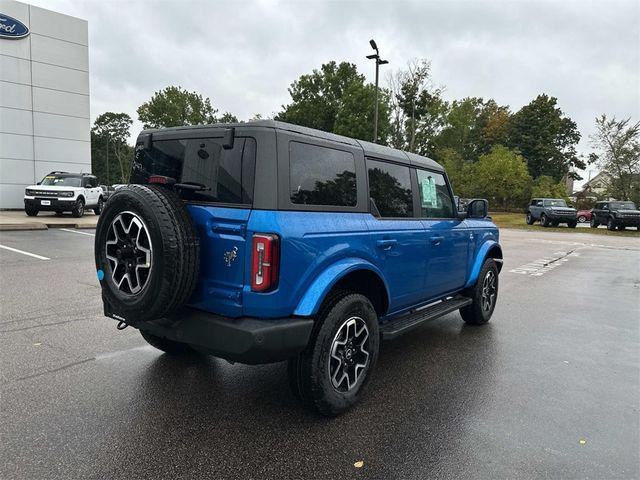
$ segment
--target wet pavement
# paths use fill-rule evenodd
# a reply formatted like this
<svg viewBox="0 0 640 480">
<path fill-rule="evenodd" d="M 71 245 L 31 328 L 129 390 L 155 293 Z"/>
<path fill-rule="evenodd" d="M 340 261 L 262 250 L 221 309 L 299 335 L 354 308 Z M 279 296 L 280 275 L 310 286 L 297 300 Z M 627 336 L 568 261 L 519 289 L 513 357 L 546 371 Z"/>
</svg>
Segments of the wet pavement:
<svg viewBox="0 0 640 480">
<path fill-rule="evenodd" d="M 102 317 L 100 297 L 92 259 L 93 241 L 90 230 L 0 232 L 0 244 L 47 260 L 0 248 L 0 479 L 143 478 L 334 478 L 401 479 L 450 478 L 640 478 L 640 239 L 551 232 L 501 231 L 506 261 L 500 279 L 500 297 L 491 323 L 483 327 L 466 327 L 456 312 L 383 345 L 377 368 L 362 403 L 338 419 L 324 419 L 301 408 L 287 387 L 285 363 L 252 367 L 201 356 L 174 359 L 146 345 L 136 330 L 116 331 L 115 322 Z"/>
</svg>

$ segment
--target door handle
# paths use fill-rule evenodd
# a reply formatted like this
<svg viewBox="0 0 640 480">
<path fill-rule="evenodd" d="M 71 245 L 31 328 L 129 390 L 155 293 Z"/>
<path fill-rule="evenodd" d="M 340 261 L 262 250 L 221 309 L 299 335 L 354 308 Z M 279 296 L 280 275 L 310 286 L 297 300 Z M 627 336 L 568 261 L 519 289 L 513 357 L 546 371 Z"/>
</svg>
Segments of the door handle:
<svg viewBox="0 0 640 480">
<path fill-rule="evenodd" d="M 437 245 L 441 244 L 444 239 L 444 237 L 442 236 L 433 236 L 435 237 L 431 237 L 431 241 L 432 245 Z"/>
<path fill-rule="evenodd" d="M 396 243 L 397 245 L 397 240 L 393 239 L 386 239 L 382 240 L 378 240 L 376 241 L 376 245 L 378 248 L 382 248 L 384 250 L 390 250 Z"/>
</svg>

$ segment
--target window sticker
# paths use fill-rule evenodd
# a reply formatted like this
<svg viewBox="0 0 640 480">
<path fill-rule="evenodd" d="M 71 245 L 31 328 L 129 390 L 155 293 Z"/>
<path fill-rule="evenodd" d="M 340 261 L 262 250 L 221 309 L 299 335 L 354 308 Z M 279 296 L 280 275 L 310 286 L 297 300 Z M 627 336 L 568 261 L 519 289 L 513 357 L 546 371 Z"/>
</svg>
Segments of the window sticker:
<svg viewBox="0 0 640 480">
<path fill-rule="evenodd" d="M 420 179 L 421 183 L 422 200 L 422 204 L 425 206 L 437 207 L 437 199 L 435 182 L 432 176 L 427 176 Z"/>
</svg>

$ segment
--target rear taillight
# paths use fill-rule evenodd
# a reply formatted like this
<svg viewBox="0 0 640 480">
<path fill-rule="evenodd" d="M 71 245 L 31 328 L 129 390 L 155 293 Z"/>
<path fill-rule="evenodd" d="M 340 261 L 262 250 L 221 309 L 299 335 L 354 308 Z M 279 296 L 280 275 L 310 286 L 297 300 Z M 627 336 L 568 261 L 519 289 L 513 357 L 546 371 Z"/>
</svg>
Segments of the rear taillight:
<svg viewBox="0 0 640 480">
<path fill-rule="evenodd" d="M 148 183 L 151 184 L 155 184 L 172 185 L 176 183 L 175 179 L 171 177 L 156 175 L 151 175 L 148 179 Z"/>
<path fill-rule="evenodd" d="M 275 288 L 277 286 L 279 270 L 279 240 L 277 235 L 267 234 L 253 234 L 252 255 L 251 287 L 253 291 L 262 292 Z"/>
</svg>

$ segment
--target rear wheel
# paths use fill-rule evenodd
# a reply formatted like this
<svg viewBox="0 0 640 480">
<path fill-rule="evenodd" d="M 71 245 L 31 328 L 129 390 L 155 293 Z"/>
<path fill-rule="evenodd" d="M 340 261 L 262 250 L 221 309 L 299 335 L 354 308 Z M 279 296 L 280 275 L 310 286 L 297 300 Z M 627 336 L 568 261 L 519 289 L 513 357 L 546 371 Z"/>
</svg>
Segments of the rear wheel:
<svg viewBox="0 0 640 480">
<path fill-rule="evenodd" d="M 376 313 L 370 301 L 363 295 L 345 293 L 341 296 L 335 297 L 324 306 L 317 317 L 309 345 L 303 353 L 289 361 L 288 372 L 290 385 L 295 395 L 307 406 L 326 416 L 336 416 L 344 412 L 357 402 L 370 378 L 378 356 L 379 346 L 378 322 Z"/>
<path fill-rule="evenodd" d="M 98 215 L 102 212 L 104 203 L 102 197 L 100 197 L 97 204 L 96 208 L 93 209 L 95 214 Z"/>
<path fill-rule="evenodd" d="M 586 216 L 582 215 L 580 215 L 577 220 L 578 220 L 579 223 L 586 223 L 587 219 Z"/>
<path fill-rule="evenodd" d="M 142 337 L 152 346 L 168 354 L 175 355 L 181 355 L 194 353 L 194 350 L 187 344 L 160 337 L 143 330 L 140 330 Z"/>
<path fill-rule="evenodd" d="M 37 216 L 39 212 L 39 210 L 27 207 L 25 209 L 26 216 Z"/>
<path fill-rule="evenodd" d="M 493 313 L 497 301 L 499 280 L 497 265 L 493 259 L 487 259 L 483 265 L 479 275 L 478 280 L 468 293 L 472 300 L 471 304 L 460 309 L 460 313 L 462 318 L 466 323 L 474 325 L 483 325 L 489 321 Z"/>
<path fill-rule="evenodd" d="M 73 217 L 79 218 L 83 216 L 84 214 L 84 208 L 85 204 L 83 199 L 78 199 L 75 204 L 72 210 L 72 213 Z"/>
<path fill-rule="evenodd" d="M 571 228 L 576 228 L 577 226 L 577 221 L 573 220 L 575 221 L 568 222 L 568 227 Z"/>
<path fill-rule="evenodd" d="M 534 222 L 535 221 L 531 213 L 532 212 L 527 212 L 526 218 L 526 222 L 528 225 L 532 225 Z"/>
</svg>

